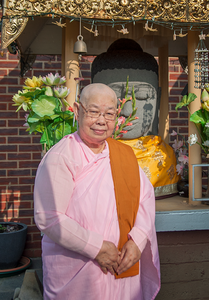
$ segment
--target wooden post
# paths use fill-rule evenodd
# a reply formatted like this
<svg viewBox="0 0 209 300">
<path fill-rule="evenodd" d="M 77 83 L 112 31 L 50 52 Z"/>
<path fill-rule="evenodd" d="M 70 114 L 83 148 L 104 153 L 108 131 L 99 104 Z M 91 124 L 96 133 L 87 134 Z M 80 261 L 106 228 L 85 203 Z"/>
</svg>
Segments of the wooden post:
<svg viewBox="0 0 209 300">
<path fill-rule="evenodd" d="M 169 74 L 168 69 L 168 44 L 165 45 L 159 48 L 158 54 L 159 58 L 159 85 L 161 88 L 161 100 L 160 107 L 159 126 L 159 136 L 167 143 L 169 143 L 169 95 L 168 84 L 169 80 L 168 75 Z"/>
<path fill-rule="evenodd" d="M 74 78 L 79 77 L 79 68 L 78 55 L 73 52 L 74 45 L 77 40 L 77 36 L 79 35 L 79 24 L 76 20 L 70 23 L 69 20 L 66 20 L 66 26 L 63 31 L 62 55 L 62 71 L 65 75 L 67 81 L 66 82 L 66 87 L 70 89 L 70 93 L 67 98 L 68 103 L 72 106 L 75 100 L 76 90 L 76 83 L 74 79 Z"/>
<path fill-rule="evenodd" d="M 194 93 L 197 97 L 189 106 L 191 114 L 200 109 L 201 105 L 200 99 L 201 95 L 201 90 L 194 88 L 195 83 L 194 70 L 194 58 L 195 52 L 194 52 L 197 47 L 199 40 L 198 32 L 194 31 L 189 31 L 188 34 L 188 93 Z M 189 203 L 194 205 L 198 205 L 200 201 L 192 201 L 192 164 L 200 164 L 202 160 L 201 159 L 201 147 L 196 144 L 189 147 Z M 202 198 L 202 171 L 200 167 L 196 167 L 194 171 L 194 189 L 195 193 L 194 198 Z M 188 121 L 189 132 L 189 136 L 192 134 L 197 134 L 199 142 L 201 140 L 198 133 L 197 128 L 193 122 Z"/>
</svg>

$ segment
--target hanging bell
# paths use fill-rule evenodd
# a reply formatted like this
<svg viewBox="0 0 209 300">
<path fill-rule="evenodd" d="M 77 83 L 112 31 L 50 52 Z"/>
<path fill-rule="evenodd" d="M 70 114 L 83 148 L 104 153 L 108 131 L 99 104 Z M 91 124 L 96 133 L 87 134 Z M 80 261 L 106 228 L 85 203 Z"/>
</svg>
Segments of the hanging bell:
<svg viewBox="0 0 209 300">
<path fill-rule="evenodd" d="M 87 53 L 87 48 L 86 44 L 83 40 L 83 36 L 82 35 L 78 35 L 76 43 L 75 43 L 73 52 L 78 54 L 81 55 Z"/>
</svg>

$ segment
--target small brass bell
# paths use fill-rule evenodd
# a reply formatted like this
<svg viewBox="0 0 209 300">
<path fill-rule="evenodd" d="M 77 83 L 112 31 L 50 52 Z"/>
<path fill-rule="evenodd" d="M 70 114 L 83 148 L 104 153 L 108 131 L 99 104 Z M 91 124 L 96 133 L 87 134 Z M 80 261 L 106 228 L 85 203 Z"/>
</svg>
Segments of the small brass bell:
<svg viewBox="0 0 209 300">
<path fill-rule="evenodd" d="M 73 52 L 78 54 L 81 55 L 87 53 L 87 48 L 86 44 L 83 40 L 83 36 L 82 35 L 78 35 L 77 39 L 78 39 L 75 43 Z"/>
</svg>

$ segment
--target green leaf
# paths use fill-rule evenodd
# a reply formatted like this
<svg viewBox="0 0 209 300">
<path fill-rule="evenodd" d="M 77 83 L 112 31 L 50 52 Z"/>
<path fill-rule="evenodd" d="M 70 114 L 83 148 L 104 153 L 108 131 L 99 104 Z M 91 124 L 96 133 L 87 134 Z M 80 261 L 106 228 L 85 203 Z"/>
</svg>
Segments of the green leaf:
<svg viewBox="0 0 209 300">
<path fill-rule="evenodd" d="M 204 132 L 206 135 L 208 140 L 209 136 L 209 127 L 205 127 L 204 130 L 205 128 Z"/>
<path fill-rule="evenodd" d="M 34 101 L 31 106 L 34 112 L 41 117 L 47 116 L 51 116 L 54 115 L 54 111 L 58 106 L 59 105 L 58 100 L 54 97 L 49 96 L 45 95 L 41 95 L 39 98 L 39 99 L 34 100 Z"/>
<path fill-rule="evenodd" d="M 180 108 L 185 107 L 183 106 L 188 106 L 191 102 L 195 100 L 197 97 L 194 93 L 189 93 L 187 97 L 187 95 L 184 95 L 181 101 L 176 105 L 175 109 L 176 111 Z"/>
<path fill-rule="evenodd" d="M 60 116 L 63 120 L 68 120 L 73 119 L 74 115 L 74 113 L 70 111 L 58 112 L 56 110 L 56 114 Z"/>
<path fill-rule="evenodd" d="M 41 118 L 36 114 L 34 113 L 30 115 L 29 116 L 27 120 L 27 122 L 32 123 L 34 123 L 40 121 Z"/>
<path fill-rule="evenodd" d="M 204 126 L 209 120 L 209 112 L 208 112 L 205 110 L 201 109 L 193 113 L 190 117 L 190 121 L 196 123 L 196 124 L 200 123 Z"/>
</svg>

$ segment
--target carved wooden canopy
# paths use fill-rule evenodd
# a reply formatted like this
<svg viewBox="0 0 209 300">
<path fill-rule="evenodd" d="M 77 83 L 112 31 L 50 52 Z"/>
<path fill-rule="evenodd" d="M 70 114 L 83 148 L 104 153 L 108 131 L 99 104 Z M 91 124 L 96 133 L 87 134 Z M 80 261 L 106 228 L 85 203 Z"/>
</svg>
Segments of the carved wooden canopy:
<svg viewBox="0 0 209 300">
<path fill-rule="evenodd" d="M 52 0 L 3 0 L 2 43 L 2 48 L 5 48 L 21 34 L 27 24 L 28 18 L 33 18 L 37 16 L 49 17 L 51 18 L 55 17 L 75 19 L 82 17 L 86 22 L 94 20 L 97 22 L 108 22 L 113 24 L 118 21 L 123 22 L 145 22 L 148 20 L 157 24 L 171 28 L 177 24 L 188 29 L 194 28 L 205 29 L 209 28 L 209 1 L 203 0 L 194 0 L 190 1 L 172 0 L 120 0 L 116 1 L 110 0 Z"/>
</svg>

